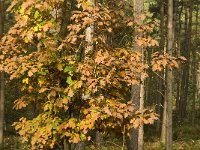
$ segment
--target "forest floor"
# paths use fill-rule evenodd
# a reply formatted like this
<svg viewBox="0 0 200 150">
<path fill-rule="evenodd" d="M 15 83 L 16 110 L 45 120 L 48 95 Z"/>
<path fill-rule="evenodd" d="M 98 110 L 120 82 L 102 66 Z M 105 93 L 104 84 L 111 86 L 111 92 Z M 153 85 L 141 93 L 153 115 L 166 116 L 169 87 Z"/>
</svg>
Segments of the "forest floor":
<svg viewBox="0 0 200 150">
<path fill-rule="evenodd" d="M 173 150 L 200 150 L 200 140 L 191 140 L 187 141 L 174 141 L 173 148 Z M 27 145 L 20 143 L 19 137 L 13 137 L 6 138 L 5 146 L 4 150 L 30 150 L 30 149 Z M 144 150 L 164 150 L 164 149 L 163 145 L 159 142 L 146 142 L 144 148 Z M 122 150 L 121 144 L 117 143 L 112 143 L 108 144 L 105 145 L 98 149 L 100 150 Z M 97 150 L 97 147 L 93 145 L 91 145 L 86 147 L 86 150 Z M 126 149 L 127 148 L 123 149 L 126 150 Z"/>
<path fill-rule="evenodd" d="M 199 125 L 193 126 L 189 125 L 186 125 L 182 126 L 178 126 L 174 129 L 173 138 L 173 150 L 200 150 L 200 127 Z M 5 148 L 3 149 L 6 150 L 30 150 L 30 148 L 28 145 L 24 144 L 22 144 L 20 138 L 17 136 L 6 136 L 4 143 Z M 153 136 L 155 133 L 146 133 L 148 134 L 146 138 L 145 136 L 145 141 L 144 150 L 164 150 L 164 146 L 159 142 L 158 138 L 157 138 Z M 98 147 L 98 150 L 122 150 L 122 143 L 118 140 L 116 139 L 112 141 L 103 141 L 105 142 L 101 148 Z M 86 147 L 86 150 L 97 150 L 97 148 L 95 145 L 91 145 L 91 144 Z M 126 145 L 124 149 L 125 150 L 126 150 Z"/>
</svg>

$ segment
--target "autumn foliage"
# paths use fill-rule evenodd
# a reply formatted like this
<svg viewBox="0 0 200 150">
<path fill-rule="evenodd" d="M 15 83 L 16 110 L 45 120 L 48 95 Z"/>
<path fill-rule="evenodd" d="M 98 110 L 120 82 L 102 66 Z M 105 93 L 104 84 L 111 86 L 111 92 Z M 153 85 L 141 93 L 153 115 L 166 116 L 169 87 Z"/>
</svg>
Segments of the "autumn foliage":
<svg viewBox="0 0 200 150">
<path fill-rule="evenodd" d="M 75 9 L 71 11 L 71 7 L 67 6 L 65 0 L 33 0 L 14 0 L 8 10 L 14 12 L 16 23 L 3 38 L 0 45 L 1 53 L 0 57 L 2 62 L 0 68 L 10 75 L 10 79 L 19 79 L 21 82 L 19 86 L 23 94 L 22 98 L 15 100 L 14 109 L 21 109 L 33 104 L 37 104 L 37 108 L 39 112 L 35 118 L 29 119 L 22 117 L 19 121 L 13 124 L 15 128 L 23 138 L 25 142 L 29 142 L 33 149 L 53 148 L 58 143 L 64 139 L 71 143 L 77 143 L 81 141 L 90 140 L 92 131 L 98 131 L 109 132 L 110 130 L 119 131 L 124 134 L 128 134 L 130 128 L 137 128 L 142 124 L 153 124 L 157 117 L 153 110 L 148 110 L 138 111 L 130 99 L 131 95 L 131 86 L 140 84 L 141 76 L 149 77 L 145 70 L 151 68 L 155 71 L 159 70 L 167 66 L 178 67 L 177 59 L 166 54 L 162 55 L 155 53 L 151 64 L 146 64 L 141 61 L 142 54 L 136 49 L 132 49 L 134 43 L 145 48 L 159 45 L 152 37 L 148 34 L 153 31 L 153 25 L 149 23 L 140 24 L 134 21 L 131 12 L 131 7 L 125 13 L 124 9 L 125 5 L 117 1 L 115 6 L 107 4 L 97 4 L 94 6 L 87 2 L 79 0 L 76 5 Z M 92 25 L 94 26 L 93 40 L 94 50 L 84 54 L 87 48 L 87 42 L 85 39 L 85 30 Z M 132 35 L 137 26 L 137 31 L 143 33 L 143 38 Z M 65 13 L 67 8 L 68 14 Z"/>
</svg>

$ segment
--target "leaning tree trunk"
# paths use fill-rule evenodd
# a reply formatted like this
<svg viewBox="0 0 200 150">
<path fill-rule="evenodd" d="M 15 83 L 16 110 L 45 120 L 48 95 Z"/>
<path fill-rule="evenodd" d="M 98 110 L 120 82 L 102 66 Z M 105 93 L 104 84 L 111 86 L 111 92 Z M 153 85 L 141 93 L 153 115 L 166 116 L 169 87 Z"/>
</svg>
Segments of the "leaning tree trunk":
<svg viewBox="0 0 200 150">
<path fill-rule="evenodd" d="M 165 141 L 166 146 L 166 150 L 172 150 L 172 70 L 171 70 L 167 68 L 166 73 L 166 143 Z M 167 40 L 168 43 L 167 48 L 167 52 L 171 55 L 172 55 L 173 41 L 173 36 L 174 38 L 173 31 L 173 0 L 168 0 L 168 20 L 167 31 L 168 29 Z"/>
<path fill-rule="evenodd" d="M 3 71 L 1 72 L 0 73 L 0 77 L 1 75 L 0 82 L 1 82 L 0 85 L 0 149 L 3 150 L 3 131 L 4 127 L 3 129 L 4 119 L 4 100 L 5 102 L 4 97 L 4 75 Z M 2 0 L 0 0 L 0 38 L 2 37 L 4 28 L 4 6 L 3 8 L 4 1 Z"/>
</svg>

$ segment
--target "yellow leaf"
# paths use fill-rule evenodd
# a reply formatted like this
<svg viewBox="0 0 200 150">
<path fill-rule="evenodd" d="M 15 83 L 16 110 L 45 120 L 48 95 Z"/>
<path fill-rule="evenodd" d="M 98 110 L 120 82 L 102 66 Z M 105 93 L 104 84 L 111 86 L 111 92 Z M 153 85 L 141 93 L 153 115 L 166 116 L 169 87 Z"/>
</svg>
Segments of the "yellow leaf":
<svg viewBox="0 0 200 150">
<path fill-rule="evenodd" d="M 83 84 L 83 82 L 82 81 L 78 81 L 74 86 L 75 90 L 77 88 L 81 88 Z"/>
<path fill-rule="evenodd" d="M 22 80 L 22 83 L 28 84 L 29 82 L 29 78 L 26 78 Z"/>
<path fill-rule="evenodd" d="M 58 65 L 56 66 L 59 71 L 62 71 L 63 69 L 63 64 L 59 63 L 60 64 L 56 64 Z"/>
</svg>

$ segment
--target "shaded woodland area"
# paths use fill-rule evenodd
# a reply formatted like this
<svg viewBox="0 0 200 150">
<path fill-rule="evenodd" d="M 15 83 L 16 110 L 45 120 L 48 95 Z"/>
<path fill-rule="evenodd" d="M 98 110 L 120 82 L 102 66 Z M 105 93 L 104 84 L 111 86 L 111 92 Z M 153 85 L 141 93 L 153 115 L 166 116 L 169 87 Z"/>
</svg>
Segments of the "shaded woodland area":
<svg viewBox="0 0 200 150">
<path fill-rule="evenodd" d="M 199 0 L 0 0 L 0 113 L 0 150 L 91 150 L 96 149 L 105 150 L 200 150 L 200 45 Z"/>
</svg>

